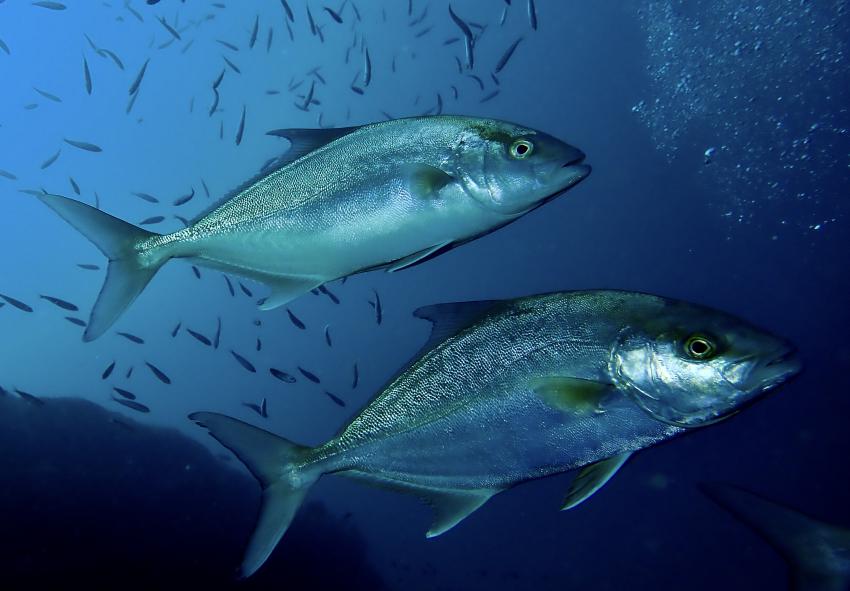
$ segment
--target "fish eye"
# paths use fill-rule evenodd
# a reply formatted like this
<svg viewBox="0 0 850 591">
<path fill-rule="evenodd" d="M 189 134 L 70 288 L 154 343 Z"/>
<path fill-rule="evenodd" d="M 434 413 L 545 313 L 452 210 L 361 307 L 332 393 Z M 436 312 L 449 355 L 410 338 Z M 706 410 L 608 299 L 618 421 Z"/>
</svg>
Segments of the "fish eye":
<svg viewBox="0 0 850 591">
<path fill-rule="evenodd" d="M 531 155 L 533 151 L 533 145 L 530 141 L 523 139 L 515 141 L 510 147 L 510 153 L 513 158 L 518 159 L 524 159 Z"/>
<path fill-rule="evenodd" d="M 705 360 L 713 357 L 716 352 L 717 348 L 714 342 L 707 336 L 700 334 L 694 334 L 685 341 L 684 349 L 688 356 L 696 360 Z"/>
</svg>

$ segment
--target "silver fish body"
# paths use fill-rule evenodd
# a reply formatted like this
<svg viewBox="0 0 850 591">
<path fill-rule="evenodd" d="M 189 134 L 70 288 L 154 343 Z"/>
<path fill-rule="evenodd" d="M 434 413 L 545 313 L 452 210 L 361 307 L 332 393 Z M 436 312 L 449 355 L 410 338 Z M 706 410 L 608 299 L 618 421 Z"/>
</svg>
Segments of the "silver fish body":
<svg viewBox="0 0 850 591">
<path fill-rule="evenodd" d="M 310 484 L 326 472 L 343 475 L 424 497 L 435 509 L 435 522 L 426 535 L 435 536 L 447 531 L 494 495 L 521 482 L 582 467 L 563 506 L 573 508 L 603 486 L 632 453 L 699 426 L 707 425 L 734 414 L 741 406 L 795 374 L 800 366 L 789 344 L 729 315 L 706 308 L 645 294 L 608 291 L 553 293 L 507 301 L 446 304 L 419 309 L 416 315 L 434 322 L 433 334 L 424 354 L 396 377 L 338 436 L 318 448 L 303 448 L 238 421 L 208 412 L 190 416 L 244 460 L 264 486 L 264 507 L 256 533 L 249 546 L 243 569 L 248 575 L 261 565 L 281 536 Z"/>
<path fill-rule="evenodd" d="M 321 284 L 343 276 L 376 268 L 403 269 L 503 226 L 584 179 L 591 172 L 581 151 L 541 132 L 504 122 L 455 116 L 436 116 L 386 121 L 361 127 L 332 130 L 280 130 L 274 133 L 292 140 L 292 149 L 269 172 L 252 180 L 189 226 L 166 236 L 145 232 L 59 196 L 47 195 L 40 198 L 85 234 L 112 260 L 111 268 L 85 336 L 88 341 L 102 334 L 134 299 L 161 265 L 171 258 L 190 258 L 201 264 L 265 282 L 273 290 L 262 307 L 274 308 Z"/>
</svg>

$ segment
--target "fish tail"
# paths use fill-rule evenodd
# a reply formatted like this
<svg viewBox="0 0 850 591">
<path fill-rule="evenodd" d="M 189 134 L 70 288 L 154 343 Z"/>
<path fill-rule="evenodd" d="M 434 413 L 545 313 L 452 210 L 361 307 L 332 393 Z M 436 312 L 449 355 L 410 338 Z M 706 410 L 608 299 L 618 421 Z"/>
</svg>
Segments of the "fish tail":
<svg viewBox="0 0 850 591">
<path fill-rule="evenodd" d="M 197 412 L 189 415 L 190 419 L 209 430 L 210 435 L 234 453 L 259 481 L 262 487 L 262 500 L 258 520 L 245 552 L 239 574 L 244 579 L 256 572 L 271 554 L 278 542 L 287 530 L 309 489 L 323 473 L 319 469 L 302 468 L 313 448 L 298 445 L 278 436 L 238 420 L 217 413 Z"/>
<path fill-rule="evenodd" d="M 700 484 L 703 493 L 738 519 L 753 529 L 783 556 L 790 569 L 792 588 L 809 591 L 838 591 L 846 589 L 850 581 L 850 563 L 846 558 L 850 545 L 850 530 L 815 520 L 799 512 L 740 488 L 728 485 L 714 484 Z"/>
<path fill-rule="evenodd" d="M 106 279 L 91 313 L 91 317 L 83 336 L 83 341 L 91 341 L 102 335 L 120 316 L 138 296 L 169 256 L 143 256 L 138 246 L 145 240 L 156 235 L 112 216 L 98 209 L 77 201 L 56 195 L 42 194 L 38 198 L 79 231 L 103 252 L 109 259 Z"/>
</svg>

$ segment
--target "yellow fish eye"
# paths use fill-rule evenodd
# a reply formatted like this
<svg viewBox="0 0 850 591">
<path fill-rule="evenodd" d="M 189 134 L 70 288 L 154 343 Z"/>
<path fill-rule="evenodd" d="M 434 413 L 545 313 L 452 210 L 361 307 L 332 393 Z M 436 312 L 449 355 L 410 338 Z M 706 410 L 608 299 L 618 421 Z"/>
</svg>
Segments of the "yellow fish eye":
<svg viewBox="0 0 850 591">
<path fill-rule="evenodd" d="M 684 346 L 685 351 L 690 358 L 697 360 L 705 360 L 713 357 L 716 352 L 717 348 L 714 342 L 707 336 L 699 334 L 694 334 L 687 339 Z"/>
<path fill-rule="evenodd" d="M 524 159 L 531 155 L 533 151 L 533 145 L 530 141 L 523 139 L 514 141 L 510 148 L 510 153 L 513 158 L 518 159 Z"/>
</svg>

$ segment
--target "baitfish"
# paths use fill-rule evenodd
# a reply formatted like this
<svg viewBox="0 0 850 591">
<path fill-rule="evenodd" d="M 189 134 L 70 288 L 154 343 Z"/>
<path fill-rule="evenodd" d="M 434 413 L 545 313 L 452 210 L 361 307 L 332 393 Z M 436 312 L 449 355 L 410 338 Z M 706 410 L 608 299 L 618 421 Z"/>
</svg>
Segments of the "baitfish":
<svg viewBox="0 0 850 591">
<path fill-rule="evenodd" d="M 290 374 L 281 370 L 274 368 L 270 368 L 270 374 L 277 379 L 286 383 L 296 383 L 296 378 Z"/>
<path fill-rule="evenodd" d="M 113 396 L 112 399 L 116 402 L 138 412 L 145 413 L 150 413 L 150 408 L 145 405 L 133 400 L 129 400 L 122 398 L 117 398 Z"/>
<path fill-rule="evenodd" d="M 41 294 L 39 297 L 53 304 L 62 309 L 70 311 L 78 311 L 78 307 L 74 304 L 65 300 L 55 297 Z"/>
<path fill-rule="evenodd" d="M 116 332 L 117 335 L 121 336 L 130 341 L 136 344 L 144 344 L 145 340 L 136 335 L 130 333 L 124 332 Z"/>
<path fill-rule="evenodd" d="M 231 350 L 230 352 L 234 358 L 243 368 L 252 373 L 256 373 L 256 369 L 254 365 L 244 357 L 235 351 Z"/>
<path fill-rule="evenodd" d="M 189 415 L 247 464 L 264 489 L 258 525 L 248 545 L 240 571 L 248 577 L 262 565 L 288 527 L 310 486 L 326 473 L 338 474 L 425 498 L 435 510 L 435 519 L 425 536 L 438 536 L 456 525 L 495 495 L 525 481 L 580 468 L 562 508 L 574 508 L 604 485 L 633 453 L 698 427 L 717 423 L 800 371 L 800 362 L 788 343 L 730 315 L 700 306 L 641 293 L 606 291 L 549 293 L 512 300 L 439 304 L 418 309 L 413 315 L 433 322 L 432 335 L 421 356 L 395 378 L 335 438 L 315 448 L 302 446 L 234 419 L 205 411 Z"/>
<path fill-rule="evenodd" d="M 273 289 L 261 306 L 264 310 L 278 307 L 327 282 L 355 273 L 381 268 L 396 271 L 421 263 L 447 250 L 503 227 L 580 182 L 591 173 L 580 150 L 544 133 L 507 122 L 457 116 L 436 116 L 391 120 L 353 128 L 277 130 L 269 133 L 290 140 L 289 150 L 270 171 L 249 181 L 188 227 L 163 236 L 141 229 L 79 202 L 48 193 L 37 197 L 82 232 L 110 259 L 109 270 L 83 338 L 91 341 L 107 330 L 140 293 L 161 266 L 172 258 L 190 258 L 193 262 L 264 283 Z"/>
<path fill-rule="evenodd" d="M 167 385 L 171 385 L 171 380 L 168 375 L 152 363 L 146 361 L 145 363 L 150 370 L 158 380 Z"/>
</svg>

